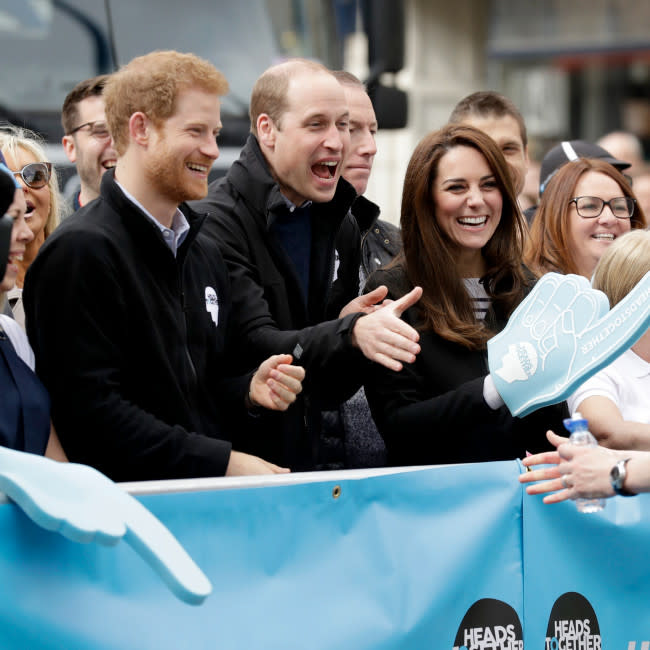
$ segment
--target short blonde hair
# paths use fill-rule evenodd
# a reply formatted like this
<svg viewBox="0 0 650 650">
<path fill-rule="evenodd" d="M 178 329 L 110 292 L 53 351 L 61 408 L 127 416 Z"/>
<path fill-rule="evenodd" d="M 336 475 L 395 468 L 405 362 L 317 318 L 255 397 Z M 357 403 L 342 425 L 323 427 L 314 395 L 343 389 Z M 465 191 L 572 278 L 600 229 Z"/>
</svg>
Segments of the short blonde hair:
<svg viewBox="0 0 650 650">
<path fill-rule="evenodd" d="M 0 126 L 0 151 L 10 153 L 13 157 L 17 157 L 19 148 L 32 155 L 37 162 L 48 162 L 41 137 L 31 130 L 9 124 Z M 60 191 L 56 171 L 53 166 L 48 185 L 50 196 L 50 208 L 44 230 L 45 239 L 49 236 L 59 224 L 65 210 L 64 203 Z"/>
<path fill-rule="evenodd" d="M 607 249 L 600 259 L 596 267 L 592 281 L 593 287 L 602 291 L 606 294 L 612 307 L 621 301 L 638 283 L 650 269 L 650 232 L 646 230 L 633 230 L 616 239 Z"/>
<path fill-rule="evenodd" d="M 108 126 L 114 141 L 114 146 L 119 156 L 125 154 L 129 141 L 129 119 L 135 112 L 142 112 L 157 126 L 174 114 L 179 93 L 190 88 L 197 88 L 210 93 L 225 95 L 229 89 L 227 79 L 210 62 L 193 54 L 182 53 L 171 51 L 157 51 L 135 58 L 109 77 L 104 88 L 105 108 Z"/>
</svg>

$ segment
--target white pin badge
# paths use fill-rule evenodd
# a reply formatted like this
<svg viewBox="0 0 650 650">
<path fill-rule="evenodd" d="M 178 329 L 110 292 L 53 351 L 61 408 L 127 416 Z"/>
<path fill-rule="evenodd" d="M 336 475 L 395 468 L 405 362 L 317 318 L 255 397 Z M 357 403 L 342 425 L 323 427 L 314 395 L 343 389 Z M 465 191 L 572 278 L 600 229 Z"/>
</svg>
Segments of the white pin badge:
<svg viewBox="0 0 650 650">
<path fill-rule="evenodd" d="M 210 314 L 213 321 L 218 326 L 219 303 L 217 295 L 213 287 L 207 286 L 205 289 L 205 293 L 206 311 Z"/>
</svg>

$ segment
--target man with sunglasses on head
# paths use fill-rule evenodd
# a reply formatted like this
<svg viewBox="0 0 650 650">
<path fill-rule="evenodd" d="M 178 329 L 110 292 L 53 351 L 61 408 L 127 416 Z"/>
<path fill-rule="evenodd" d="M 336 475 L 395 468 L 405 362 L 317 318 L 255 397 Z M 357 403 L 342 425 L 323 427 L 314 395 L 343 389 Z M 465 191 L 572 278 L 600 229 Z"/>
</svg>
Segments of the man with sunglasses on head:
<svg viewBox="0 0 650 650">
<path fill-rule="evenodd" d="M 74 211 L 99 196 L 101 179 L 106 170 L 115 167 L 117 155 L 106 122 L 103 92 L 108 75 L 101 75 L 78 83 L 64 100 L 61 119 L 65 135 L 62 140 L 63 147 L 69 160 L 76 165 L 80 181 L 80 190 L 72 198 L 72 206 Z"/>
</svg>

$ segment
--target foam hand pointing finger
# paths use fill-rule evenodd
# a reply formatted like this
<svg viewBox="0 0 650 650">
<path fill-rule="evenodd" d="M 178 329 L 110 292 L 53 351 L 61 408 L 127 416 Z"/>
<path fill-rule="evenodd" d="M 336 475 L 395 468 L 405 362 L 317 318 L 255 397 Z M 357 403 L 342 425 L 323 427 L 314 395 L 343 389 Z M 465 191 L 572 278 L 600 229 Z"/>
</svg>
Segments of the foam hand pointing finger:
<svg viewBox="0 0 650 650">
<path fill-rule="evenodd" d="M 190 604 L 200 604 L 211 592 L 210 582 L 167 528 L 138 501 L 101 473 L 90 466 L 71 463 L 60 463 L 44 457 L 0 447 L 0 489 L 12 500 L 38 525 L 48 530 L 58 532 L 73 541 L 83 543 L 95 542 L 105 545 L 115 545 L 123 538 L 156 572 L 178 598 Z"/>
<path fill-rule="evenodd" d="M 499 393 L 513 415 L 523 416 L 543 406 L 563 401 L 584 381 L 610 363 L 639 339 L 650 326 L 650 273 L 646 274 L 636 287 L 610 311 L 607 299 L 603 293 L 592 288 L 587 280 L 581 276 L 549 273 L 542 277 L 527 297 L 512 314 L 505 329 L 488 342 L 488 354 L 490 374 Z"/>
</svg>

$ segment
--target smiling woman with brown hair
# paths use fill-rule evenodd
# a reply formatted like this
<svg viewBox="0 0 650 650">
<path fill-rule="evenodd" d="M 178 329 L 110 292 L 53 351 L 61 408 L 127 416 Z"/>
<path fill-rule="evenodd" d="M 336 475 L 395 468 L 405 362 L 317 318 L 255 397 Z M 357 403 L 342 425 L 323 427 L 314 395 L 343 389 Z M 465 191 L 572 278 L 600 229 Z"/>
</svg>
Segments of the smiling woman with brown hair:
<svg viewBox="0 0 650 650">
<path fill-rule="evenodd" d="M 526 296 L 534 281 L 521 262 L 526 226 L 518 209 L 510 171 L 496 143 L 481 131 L 467 126 L 451 125 L 426 136 L 415 149 L 407 170 L 403 191 L 401 218 L 403 252 L 392 266 L 372 274 L 366 289 L 386 284 L 391 299 L 398 299 L 416 285 L 424 290 L 420 301 L 404 313 L 403 319 L 419 331 L 421 351 L 413 363 L 396 372 L 375 366 L 368 372 L 365 385 L 371 411 L 386 444 L 390 465 L 468 462 L 512 459 L 547 446 L 544 435 L 550 421 L 559 424 L 566 411 L 565 405 L 544 408 L 524 418 L 514 418 L 489 388 L 486 342 L 505 327 L 508 318 Z"/>
</svg>

